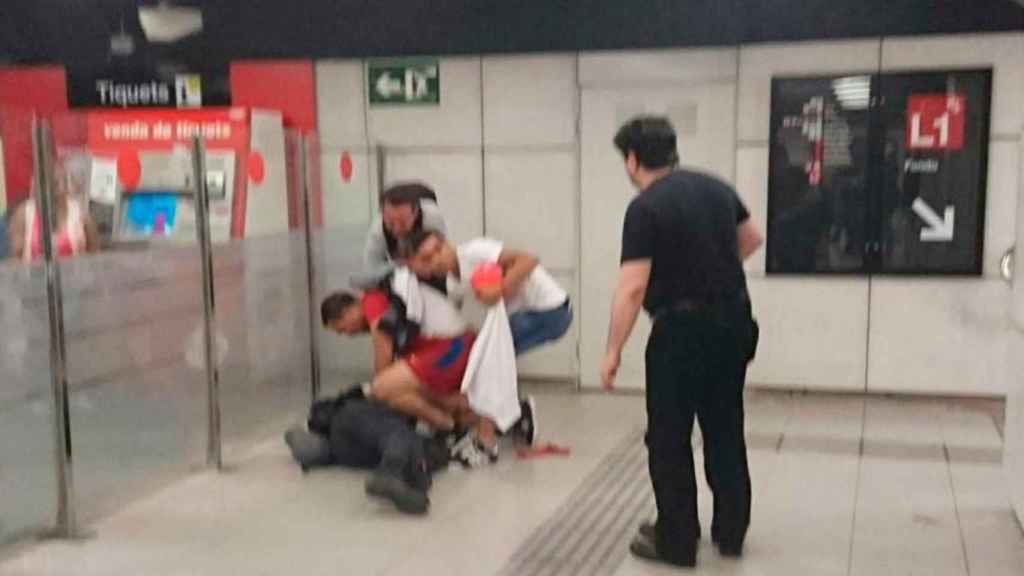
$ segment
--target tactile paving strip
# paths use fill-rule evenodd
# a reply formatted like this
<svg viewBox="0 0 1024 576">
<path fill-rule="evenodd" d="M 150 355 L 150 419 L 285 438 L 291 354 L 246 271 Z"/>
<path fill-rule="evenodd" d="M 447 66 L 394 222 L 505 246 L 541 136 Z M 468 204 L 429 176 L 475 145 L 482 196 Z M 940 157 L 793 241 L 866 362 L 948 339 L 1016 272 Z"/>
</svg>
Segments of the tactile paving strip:
<svg viewBox="0 0 1024 576">
<path fill-rule="evenodd" d="M 523 543 L 500 573 L 504 576 L 557 576 L 580 575 L 592 576 L 611 575 L 618 569 L 628 552 L 628 546 L 640 522 L 653 518 L 655 507 L 648 477 L 647 456 L 642 431 L 634 431 L 627 435 L 582 483 L 561 507 Z"/>
</svg>

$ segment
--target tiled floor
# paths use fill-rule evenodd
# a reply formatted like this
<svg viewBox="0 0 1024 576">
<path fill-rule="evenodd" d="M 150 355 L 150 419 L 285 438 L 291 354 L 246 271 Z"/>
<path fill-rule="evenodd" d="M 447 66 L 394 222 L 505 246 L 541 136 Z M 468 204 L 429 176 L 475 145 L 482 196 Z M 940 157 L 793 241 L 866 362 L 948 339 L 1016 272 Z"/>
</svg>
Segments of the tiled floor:
<svg viewBox="0 0 1024 576">
<path fill-rule="evenodd" d="M 569 510 L 574 496 L 644 424 L 641 398 L 549 393 L 540 396 L 545 438 L 572 446 L 570 458 L 518 462 L 508 453 L 496 467 L 474 472 L 454 470 L 437 477 L 428 518 L 407 519 L 364 498 L 360 473 L 332 470 L 303 476 L 290 462 L 286 449 L 277 438 L 262 444 L 229 473 L 195 475 L 94 525 L 95 536 L 80 542 L 51 542 L 29 546 L 0 564 L 0 575 L 287 575 L 291 574 L 486 575 L 507 571 L 513 556 L 534 533 Z M 754 393 L 748 402 L 748 428 L 754 484 L 754 517 L 744 559 L 722 560 L 704 540 L 695 574 L 812 575 L 952 575 L 1019 576 L 1024 574 L 1024 537 L 1009 507 L 1000 462 L 1001 438 L 989 405 L 973 403 Z M 622 576 L 678 573 L 611 553 L 617 564 L 601 571 Z M 614 535 L 593 539 L 605 547 L 625 547 L 626 541 Z M 563 561 L 551 574 L 583 573 Z M 707 490 L 702 483 L 702 519 L 709 521 Z"/>
</svg>

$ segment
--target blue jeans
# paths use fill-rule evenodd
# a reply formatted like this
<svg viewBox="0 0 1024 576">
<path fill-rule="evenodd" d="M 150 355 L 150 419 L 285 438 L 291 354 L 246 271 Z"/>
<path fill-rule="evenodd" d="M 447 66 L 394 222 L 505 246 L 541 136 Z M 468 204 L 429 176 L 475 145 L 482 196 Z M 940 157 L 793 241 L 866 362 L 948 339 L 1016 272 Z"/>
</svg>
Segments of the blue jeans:
<svg viewBox="0 0 1024 576">
<path fill-rule="evenodd" d="M 569 301 L 555 309 L 544 311 L 519 311 L 508 316 L 516 355 L 521 355 L 541 345 L 558 340 L 567 332 L 572 322 L 573 316 L 572 308 Z"/>
</svg>

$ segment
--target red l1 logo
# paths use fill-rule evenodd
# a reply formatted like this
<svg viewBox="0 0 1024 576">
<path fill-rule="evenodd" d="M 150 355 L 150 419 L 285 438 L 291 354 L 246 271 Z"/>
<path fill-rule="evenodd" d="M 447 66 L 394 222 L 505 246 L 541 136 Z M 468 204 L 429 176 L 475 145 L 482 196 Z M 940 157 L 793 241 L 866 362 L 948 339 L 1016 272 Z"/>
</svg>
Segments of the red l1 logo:
<svg viewBox="0 0 1024 576">
<path fill-rule="evenodd" d="M 906 147 L 911 150 L 961 150 L 964 143 L 965 123 L 967 99 L 965 95 L 960 93 L 942 93 L 911 95 L 908 100 L 906 134 Z"/>
</svg>

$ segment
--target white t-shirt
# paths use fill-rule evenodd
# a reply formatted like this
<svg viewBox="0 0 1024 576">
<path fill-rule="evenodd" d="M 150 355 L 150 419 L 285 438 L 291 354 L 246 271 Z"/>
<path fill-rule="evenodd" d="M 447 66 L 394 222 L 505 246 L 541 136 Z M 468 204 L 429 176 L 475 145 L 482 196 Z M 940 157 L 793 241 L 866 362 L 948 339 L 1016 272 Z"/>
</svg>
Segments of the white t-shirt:
<svg viewBox="0 0 1024 576">
<path fill-rule="evenodd" d="M 461 336 L 467 330 L 468 326 L 457 308 L 439 291 L 423 283 L 420 287 L 420 293 L 423 303 L 423 318 L 420 327 L 422 336 L 448 338 Z"/>
<path fill-rule="evenodd" d="M 466 330 L 468 326 L 456 306 L 446 298 L 444 294 L 428 285 L 419 281 L 407 268 L 398 268 L 391 278 L 392 291 L 406 304 L 408 318 L 419 323 L 421 333 L 424 337 L 441 338 L 460 337 Z"/>
<path fill-rule="evenodd" d="M 516 296 L 506 302 L 506 308 L 509 314 L 524 311 L 547 311 L 555 309 L 566 303 L 568 295 L 544 268 L 538 265 L 521 286 Z M 482 263 L 497 263 L 503 250 L 503 243 L 487 238 L 479 238 L 460 245 L 456 248 L 460 274 L 460 283 L 464 291 L 471 291 L 470 282 L 474 269 Z"/>
</svg>

